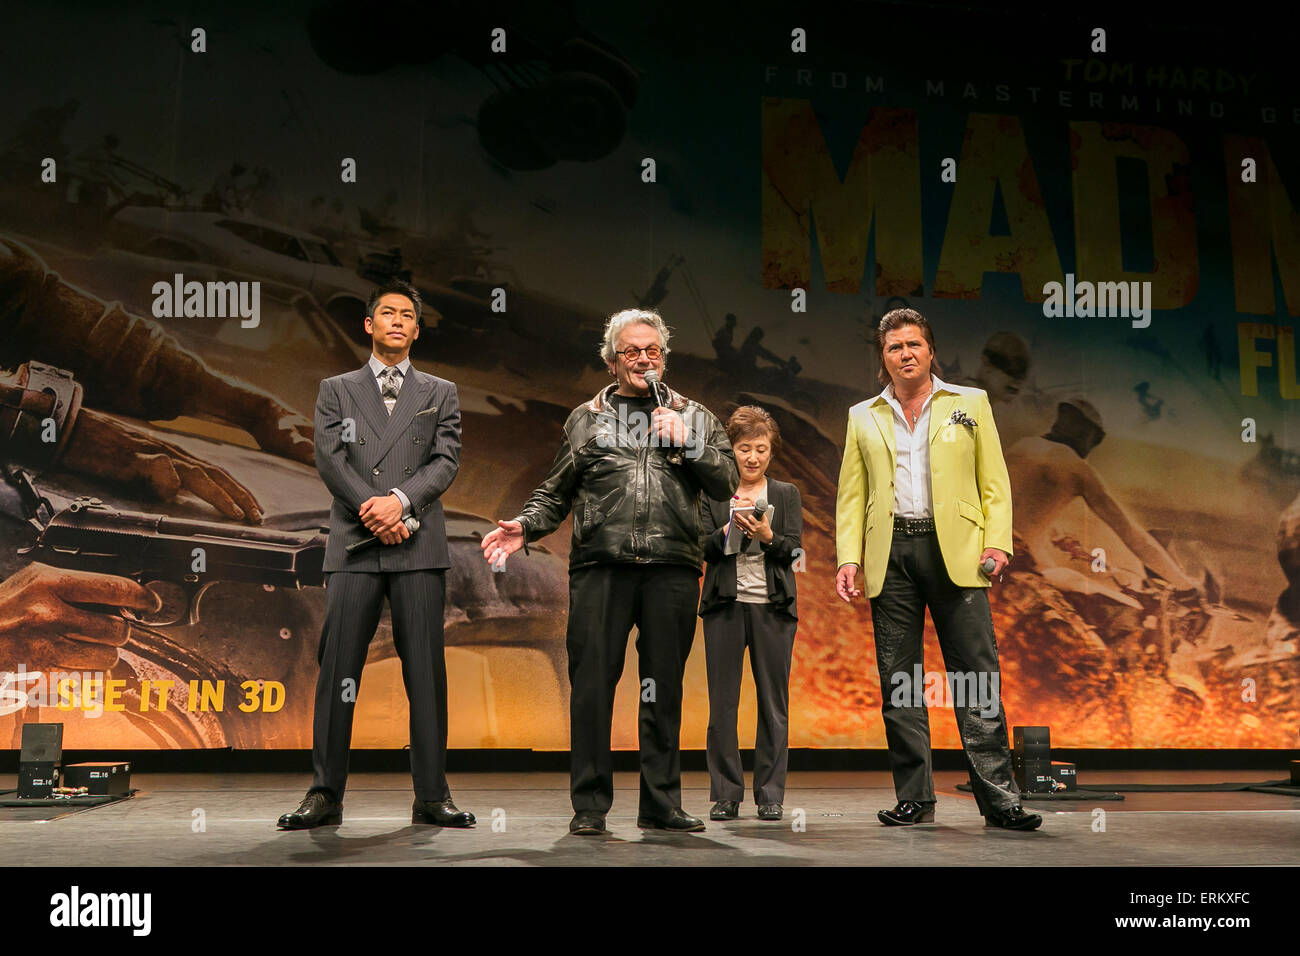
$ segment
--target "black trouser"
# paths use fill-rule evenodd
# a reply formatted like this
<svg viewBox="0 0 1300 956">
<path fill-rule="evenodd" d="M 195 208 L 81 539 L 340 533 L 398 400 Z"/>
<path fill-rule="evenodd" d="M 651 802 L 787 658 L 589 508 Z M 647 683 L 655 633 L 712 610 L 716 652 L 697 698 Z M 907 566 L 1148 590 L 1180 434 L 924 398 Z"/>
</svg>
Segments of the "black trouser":
<svg viewBox="0 0 1300 956">
<path fill-rule="evenodd" d="M 400 659 L 410 714 L 410 759 L 415 795 L 419 800 L 442 801 L 451 797 L 445 774 L 447 739 L 447 688 L 443 636 L 445 572 L 432 569 L 382 573 L 334 572 L 327 575 L 327 603 L 319 653 L 321 667 L 316 689 L 313 729 L 313 790 L 328 790 L 341 803 L 348 773 L 348 760 L 355 705 L 368 648 L 378 624 L 385 596 L 389 598 L 395 649 Z"/>
<path fill-rule="evenodd" d="M 776 610 L 770 604 L 733 601 L 703 616 L 710 711 L 707 739 L 707 755 L 710 778 L 710 800 L 742 802 L 744 793 L 743 774 L 737 735 L 737 718 L 744 653 L 747 646 L 755 685 L 758 711 L 753 784 L 755 804 L 783 804 L 788 761 L 788 697 L 790 668 L 797 620 Z"/>
<path fill-rule="evenodd" d="M 638 629 L 636 644 L 641 684 L 639 711 L 640 792 L 639 816 L 662 818 L 681 805 L 679 740 L 684 667 L 693 642 L 699 594 L 699 570 L 682 565 L 602 564 L 571 572 L 567 645 L 571 691 L 571 798 L 575 811 L 592 810 L 607 814 L 613 801 L 611 729 L 615 689 L 622 673 L 629 632 L 634 625 Z"/>
<path fill-rule="evenodd" d="M 871 603 L 885 728 L 897 799 L 933 804 L 934 797 L 928 716 L 924 703 L 909 691 L 924 695 L 915 678 L 922 659 L 924 608 L 929 608 L 948 673 L 973 676 L 981 696 L 972 701 L 970 691 L 951 690 L 953 702 L 973 705 L 954 707 L 974 796 L 983 816 L 1021 803 L 1013 777 L 1005 716 L 1001 703 L 998 655 L 986 588 L 960 588 L 948 577 L 936 533 L 914 535 L 894 534 L 882 591 Z M 908 691 L 901 707 L 892 699 L 899 690 Z"/>
</svg>

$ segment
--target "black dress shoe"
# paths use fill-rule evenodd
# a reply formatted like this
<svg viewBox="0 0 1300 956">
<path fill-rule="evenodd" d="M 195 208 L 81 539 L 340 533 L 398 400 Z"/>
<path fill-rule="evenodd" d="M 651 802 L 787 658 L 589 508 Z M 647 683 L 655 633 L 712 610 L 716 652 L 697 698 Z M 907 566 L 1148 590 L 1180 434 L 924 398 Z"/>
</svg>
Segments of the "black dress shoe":
<svg viewBox="0 0 1300 956">
<path fill-rule="evenodd" d="M 297 810 L 283 815 L 278 819 L 278 828 L 290 830 L 309 829 L 321 826 L 342 824 L 342 805 L 335 802 L 329 794 L 316 790 L 307 793 Z"/>
<path fill-rule="evenodd" d="M 417 798 L 413 804 L 412 824 L 429 824 L 444 827 L 467 828 L 475 826 L 476 818 L 472 813 L 458 810 L 451 798 L 441 801 L 422 801 Z"/>
<path fill-rule="evenodd" d="M 1041 815 L 1025 812 L 1021 806 L 1017 805 L 985 817 L 985 826 L 1016 830 L 1035 830 L 1043 823 Z"/>
<path fill-rule="evenodd" d="M 778 821 L 782 819 L 783 811 L 782 805 L 778 804 L 763 804 L 758 809 L 758 815 L 759 819 L 771 821 Z"/>
<path fill-rule="evenodd" d="M 883 824 L 893 826 L 907 826 L 934 821 L 934 805 L 905 800 L 897 803 L 893 810 L 883 810 L 878 812 L 878 818 Z"/>
<path fill-rule="evenodd" d="M 738 801 L 719 800 L 715 803 L 710 812 L 710 819 L 717 821 L 730 820 L 738 819 Z"/>
<path fill-rule="evenodd" d="M 581 835 L 601 835 L 607 833 L 605 822 L 605 815 L 597 811 L 578 811 L 574 816 L 569 825 L 570 834 Z"/>
<path fill-rule="evenodd" d="M 643 816 L 637 816 L 637 826 L 643 829 L 658 829 L 682 832 L 697 832 L 705 830 L 705 825 L 703 821 L 687 814 L 680 808 L 674 808 L 666 817 L 658 818 Z"/>
</svg>

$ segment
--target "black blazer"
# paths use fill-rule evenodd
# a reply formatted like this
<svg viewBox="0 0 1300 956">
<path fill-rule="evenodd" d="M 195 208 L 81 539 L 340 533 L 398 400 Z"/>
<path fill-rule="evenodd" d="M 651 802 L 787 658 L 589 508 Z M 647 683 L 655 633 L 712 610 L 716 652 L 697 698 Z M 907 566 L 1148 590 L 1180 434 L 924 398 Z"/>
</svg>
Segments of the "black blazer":
<svg viewBox="0 0 1300 956">
<path fill-rule="evenodd" d="M 797 486 L 768 477 L 768 499 L 776 508 L 773 528 L 774 538 L 770 545 L 760 545 L 764 555 L 769 600 L 774 609 L 797 619 L 795 578 L 792 563 L 801 556 L 802 514 L 801 498 Z M 724 555 L 725 539 L 724 528 L 730 518 L 730 502 L 704 499 L 701 506 L 704 550 L 707 566 L 703 585 L 699 614 L 703 616 L 735 601 L 737 592 L 736 555 Z"/>
<path fill-rule="evenodd" d="M 457 475 L 461 447 L 460 416 L 456 386 L 451 382 L 420 371 L 411 365 L 390 418 L 374 377 L 369 366 L 322 381 L 315 411 L 315 460 L 319 473 L 334 497 L 324 571 L 390 572 L 450 567 L 441 497 Z M 385 496 L 396 486 L 406 495 L 422 526 L 404 542 L 392 546 L 377 544 L 348 556 L 345 546 L 372 536 L 357 516 L 361 503 L 373 496 Z"/>
</svg>

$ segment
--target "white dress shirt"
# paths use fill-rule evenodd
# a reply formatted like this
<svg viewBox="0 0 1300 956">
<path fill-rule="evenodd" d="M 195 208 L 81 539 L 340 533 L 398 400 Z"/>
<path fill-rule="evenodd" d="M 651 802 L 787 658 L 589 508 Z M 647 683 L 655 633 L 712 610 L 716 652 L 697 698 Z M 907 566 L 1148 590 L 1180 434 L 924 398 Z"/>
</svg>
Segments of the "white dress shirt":
<svg viewBox="0 0 1300 956">
<path fill-rule="evenodd" d="M 376 387 L 382 391 L 380 377 L 389 366 L 385 365 L 379 358 L 372 353 L 368 364 L 376 380 Z M 400 380 L 404 382 L 411 364 L 409 356 L 395 366 L 400 374 Z M 396 402 L 396 398 L 383 398 L 390 415 Z"/>
<path fill-rule="evenodd" d="M 930 472 L 929 427 L 931 400 L 936 392 L 948 386 L 931 373 L 931 392 L 926 398 L 914 426 L 910 429 L 901 404 L 896 397 L 892 381 L 880 395 L 893 407 L 896 441 L 896 468 L 894 510 L 896 516 L 915 518 L 933 518 Z"/>
<path fill-rule="evenodd" d="M 396 403 L 396 398 L 383 398 L 380 377 L 389 366 L 385 365 L 373 352 L 369 360 L 368 365 L 375 379 L 376 388 L 380 391 L 381 397 L 390 415 Z M 402 504 L 403 510 L 402 514 L 403 518 L 410 516 L 410 501 L 400 489 L 392 488 L 389 492 L 396 496 Z M 395 366 L 399 372 L 403 383 L 410 369 L 411 363 L 408 356 Z"/>
</svg>

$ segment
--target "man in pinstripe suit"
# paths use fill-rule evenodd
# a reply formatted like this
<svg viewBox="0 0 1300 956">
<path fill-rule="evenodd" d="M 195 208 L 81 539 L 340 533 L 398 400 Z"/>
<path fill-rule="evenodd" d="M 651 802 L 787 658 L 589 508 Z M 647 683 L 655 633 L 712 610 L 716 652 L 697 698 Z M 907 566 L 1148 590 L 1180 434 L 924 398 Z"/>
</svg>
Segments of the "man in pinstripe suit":
<svg viewBox="0 0 1300 956">
<path fill-rule="evenodd" d="M 365 367 L 322 381 L 315 411 L 315 459 L 319 473 L 334 496 L 325 562 L 327 607 L 318 655 L 321 667 L 316 690 L 313 729 L 313 785 L 298 809 L 279 818 L 281 829 L 302 829 L 341 823 L 353 715 L 367 650 L 378 624 L 385 596 L 389 599 L 394 638 L 410 706 L 411 764 L 415 793 L 412 822 L 454 827 L 472 827 L 475 817 L 454 807 L 446 778 L 447 710 L 443 628 L 445 577 L 449 556 L 441 497 L 457 475 L 460 451 L 460 414 L 455 384 L 413 368 L 408 355 L 419 333 L 419 292 L 404 281 L 392 281 L 376 289 L 369 301 L 364 329 L 372 336 L 373 352 Z"/>
</svg>

